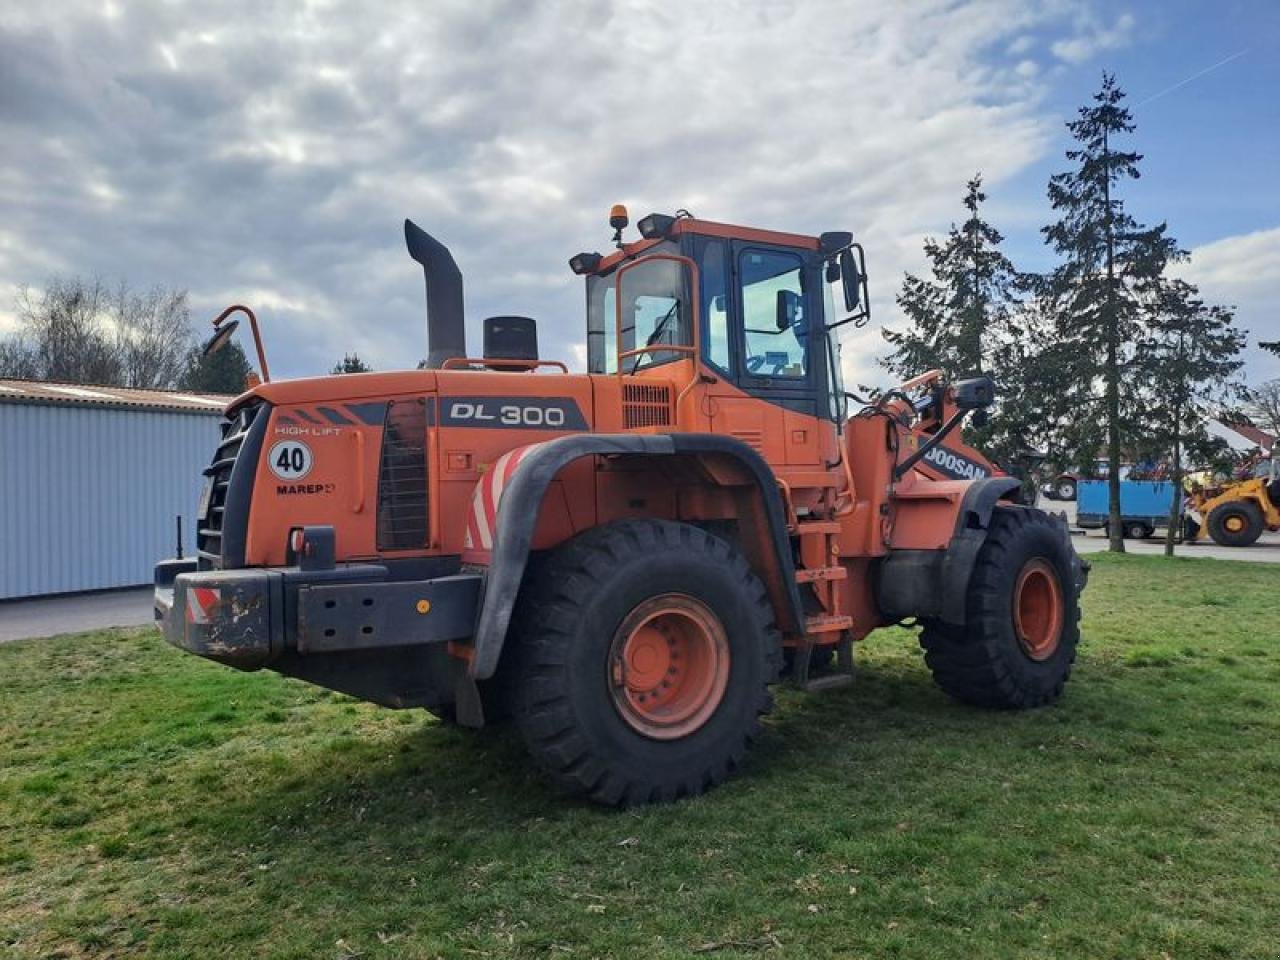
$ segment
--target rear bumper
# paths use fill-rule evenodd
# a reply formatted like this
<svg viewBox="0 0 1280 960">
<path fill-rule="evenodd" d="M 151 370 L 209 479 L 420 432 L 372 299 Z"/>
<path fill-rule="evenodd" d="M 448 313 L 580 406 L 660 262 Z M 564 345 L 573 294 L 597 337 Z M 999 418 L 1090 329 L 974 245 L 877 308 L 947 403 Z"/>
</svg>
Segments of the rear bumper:
<svg viewBox="0 0 1280 960">
<path fill-rule="evenodd" d="M 156 623 L 167 642 L 190 653 L 241 669 L 252 670 L 270 665 L 285 655 L 317 655 L 466 641 L 473 633 L 482 577 L 477 574 L 461 574 L 425 580 L 389 580 L 387 567 L 375 564 L 359 564 L 323 570 L 304 570 L 294 567 L 196 571 L 196 560 L 167 560 L 155 568 L 154 602 Z"/>
</svg>

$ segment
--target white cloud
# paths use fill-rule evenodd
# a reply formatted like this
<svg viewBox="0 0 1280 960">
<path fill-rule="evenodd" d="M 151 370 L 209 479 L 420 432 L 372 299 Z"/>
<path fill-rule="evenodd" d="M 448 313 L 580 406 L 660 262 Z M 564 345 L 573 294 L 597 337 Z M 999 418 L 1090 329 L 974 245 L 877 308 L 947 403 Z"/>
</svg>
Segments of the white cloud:
<svg viewBox="0 0 1280 960">
<path fill-rule="evenodd" d="M 1051 52 L 1061 60 L 1073 64 L 1079 64 L 1103 52 L 1125 47 L 1131 42 L 1136 20 L 1130 13 L 1122 14 L 1110 25 L 1098 20 L 1093 11 L 1082 7 L 1077 16 L 1077 31 L 1075 35 L 1058 40 L 1050 45 Z"/>
<path fill-rule="evenodd" d="M 1245 373 L 1254 381 L 1280 376 L 1280 358 L 1255 348 L 1258 340 L 1280 340 L 1280 227 L 1227 237 L 1192 249 L 1189 262 L 1179 265 L 1176 272 L 1189 281 L 1196 284 L 1207 301 L 1235 306 L 1237 324 L 1249 332 L 1248 368 Z"/>
<path fill-rule="evenodd" d="M 65 271 L 188 287 L 201 322 L 235 299 L 260 308 L 275 371 L 288 377 L 324 371 L 353 346 L 379 368 L 411 366 L 424 354 L 422 276 L 402 250 L 400 220 L 409 215 L 451 247 L 464 272 L 473 342 L 482 315 L 515 312 L 537 316 L 545 355 L 580 356 L 582 292 L 565 261 L 576 250 L 605 248 L 607 207 L 627 201 L 634 215 L 684 206 L 707 218 L 793 230 L 854 229 L 867 246 L 877 311 L 884 316 L 905 267 L 919 264 L 919 235 L 946 228 L 968 177 L 980 168 L 993 186 L 1042 156 L 1061 121 L 1037 113 L 1043 80 L 1028 64 L 1029 35 L 1066 44 L 1059 58 L 1115 47 L 1133 30 L 1128 14 L 1108 26 L 1073 6 L 1001 0 L 973 3 L 725 2 L 675 7 L 647 2 L 388 1 L 375 9 L 239 2 L 186 6 L 140 0 L 129 4 L 23 5 L 0 22 L 0 136 L 7 147 L 0 182 L 0 291 Z M 869 329 L 845 347 L 852 373 L 872 372 L 879 339 Z"/>
</svg>

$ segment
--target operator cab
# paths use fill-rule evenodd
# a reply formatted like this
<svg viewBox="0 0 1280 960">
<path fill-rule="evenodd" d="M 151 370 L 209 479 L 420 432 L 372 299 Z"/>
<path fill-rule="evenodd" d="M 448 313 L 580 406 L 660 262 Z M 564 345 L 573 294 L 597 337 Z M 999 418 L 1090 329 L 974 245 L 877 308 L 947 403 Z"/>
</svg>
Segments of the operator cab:
<svg viewBox="0 0 1280 960">
<path fill-rule="evenodd" d="M 607 256 L 585 252 L 569 260 L 573 272 L 586 276 L 588 372 L 642 376 L 672 363 L 696 356 L 701 372 L 755 397 L 799 413 L 840 422 L 846 416 L 835 328 L 847 323 L 864 324 L 868 319 L 865 266 L 861 249 L 848 233 L 829 233 L 814 237 L 701 221 L 682 211 L 675 216 L 652 214 L 640 220 L 641 241 L 622 244 L 620 221 L 625 225 L 625 209 L 615 207 L 609 220 L 619 249 Z M 845 311 L 837 312 L 833 287 L 839 284 Z"/>
</svg>

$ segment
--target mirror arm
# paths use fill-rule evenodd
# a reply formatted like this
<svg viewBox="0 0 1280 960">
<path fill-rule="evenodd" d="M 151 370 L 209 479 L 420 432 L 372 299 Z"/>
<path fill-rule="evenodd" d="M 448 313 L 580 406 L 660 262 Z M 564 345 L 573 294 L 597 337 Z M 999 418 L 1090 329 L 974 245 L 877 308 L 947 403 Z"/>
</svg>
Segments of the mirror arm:
<svg viewBox="0 0 1280 960">
<path fill-rule="evenodd" d="M 944 423 L 942 427 L 912 454 L 894 469 L 894 480 L 900 479 L 922 459 L 942 442 L 962 421 L 969 410 L 958 410 Z"/>
<path fill-rule="evenodd" d="M 263 343 L 260 333 L 256 316 L 252 310 L 245 305 L 235 304 L 228 307 L 212 321 L 215 331 L 224 320 L 234 312 L 242 312 L 249 318 L 257 355 L 264 383 L 271 382 Z"/>
</svg>

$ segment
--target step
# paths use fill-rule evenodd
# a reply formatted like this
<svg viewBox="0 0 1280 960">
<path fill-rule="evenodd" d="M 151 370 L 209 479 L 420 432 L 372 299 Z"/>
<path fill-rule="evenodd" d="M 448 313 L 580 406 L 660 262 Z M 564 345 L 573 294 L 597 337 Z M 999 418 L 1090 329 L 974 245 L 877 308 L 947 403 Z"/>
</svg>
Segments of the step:
<svg viewBox="0 0 1280 960">
<path fill-rule="evenodd" d="M 844 630 L 851 628 L 853 623 L 852 617 L 847 615 L 814 615 L 806 618 L 805 625 L 805 631 L 806 635 Z"/>
<path fill-rule="evenodd" d="M 841 522 L 836 521 L 807 521 L 797 523 L 793 528 L 798 535 L 825 534 L 839 534 L 842 528 Z"/>
<path fill-rule="evenodd" d="M 848 571 L 845 566 L 830 566 L 797 570 L 795 576 L 796 582 L 801 584 L 822 581 L 830 581 L 847 579 Z"/>
</svg>

